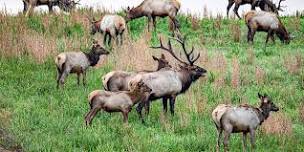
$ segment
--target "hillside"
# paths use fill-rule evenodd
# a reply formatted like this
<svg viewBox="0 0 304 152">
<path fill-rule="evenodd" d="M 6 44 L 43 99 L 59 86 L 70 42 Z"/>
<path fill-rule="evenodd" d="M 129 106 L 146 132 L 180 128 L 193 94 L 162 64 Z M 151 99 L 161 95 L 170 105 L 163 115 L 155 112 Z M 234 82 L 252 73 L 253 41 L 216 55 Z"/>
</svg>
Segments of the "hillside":
<svg viewBox="0 0 304 152">
<path fill-rule="evenodd" d="M 93 41 L 92 37 L 89 32 L 90 23 L 85 15 L 98 17 L 103 13 L 99 12 L 92 13 L 88 10 L 78 10 L 69 16 L 63 15 L 37 15 L 27 18 L 21 15 L 15 16 L 7 16 L 0 14 L 0 107 L 0 146 L 10 150 L 19 149 L 26 151 L 215 151 L 217 133 L 211 118 L 211 111 L 220 103 L 228 103 L 237 104 L 246 103 L 258 106 L 257 92 L 267 93 L 280 108 L 279 112 L 271 114 L 270 118 L 259 128 L 256 137 L 257 151 L 304 151 L 304 17 L 285 17 L 281 19 L 289 31 L 296 38 L 288 45 L 281 44 L 277 37 L 275 45 L 271 42 L 265 47 L 266 33 L 256 33 L 254 46 L 247 45 L 247 28 L 243 20 L 225 19 L 223 17 L 198 19 L 190 16 L 178 16 L 181 23 L 181 33 L 187 34 L 189 47 L 194 46 L 196 52 L 200 52 L 201 56 L 197 64 L 208 70 L 208 76 L 194 83 L 186 93 L 177 97 L 176 106 L 176 114 L 173 118 L 169 113 L 166 115 L 162 113 L 162 106 L 160 101 L 153 101 L 150 114 L 146 119 L 147 125 L 142 125 L 134 108 L 130 115 L 128 126 L 123 124 L 121 114 L 100 112 L 89 128 L 84 126 L 84 116 L 89 110 L 87 96 L 91 91 L 102 88 L 101 76 L 113 70 L 151 70 L 156 68 L 156 64 L 150 55 L 160 56 L 161 50 L 153 50 L 148 47 L 158 45 L 158 37 L 165 39 L 170 35 L 166 19 L 158 19 L 157 31 L 151 34 L 146 31 L 146 19 L 134 20 L 128 24 L 129 30 L 121 47 L 114 46 L 111 50 L 111 54 L 107 57 L 103 57 L 98 66 L 90 69 L 87 75 L 88 86 L 77 86 L 75 75 L 69 75 L 64 89 L 56 89 L 56 71 L 54 63 L 54 56 L 60 52 L 69 51 L 88 51 Z M 230 151 L 242 151 L 240 135 L 232 134 L 230 142 Z M 181 51 L 180 46 L 174 42 L 175 51 Z M 172 64 L 177 66 L 173 58 L 166 54 Z M 102 42 L 101 36 L 97 35 L 93 37 Z"/>
</svg>

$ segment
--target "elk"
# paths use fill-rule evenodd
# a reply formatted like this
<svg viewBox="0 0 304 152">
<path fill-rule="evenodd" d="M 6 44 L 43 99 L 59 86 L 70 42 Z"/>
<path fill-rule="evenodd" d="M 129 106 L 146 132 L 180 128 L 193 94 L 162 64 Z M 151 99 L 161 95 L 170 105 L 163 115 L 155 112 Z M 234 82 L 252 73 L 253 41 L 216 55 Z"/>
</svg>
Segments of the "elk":
<svg viewBox="0 0 304 152">
<path fill-rule="evenodd" d="M 175 38 L 175 40 L 181 44 L 185 55 L 188 61 L 186 62 L 177 57 L 173 51 L 170 39 L 168 42 L 168 47 L 164 46 L 160 38 L 160 46 L 151 48 L 157 49 L 161 49 L 167 52 L 173 56 L 176 60 L 180 62 L 180 67 L 178 70 L 172 69 L 168 69 L 160 70 L 155 72 L 139 74 L 134 77 L 130 82 L 141 80 L 146 84 L 152 89 L 151 95 L 149 97 L 147 101 L 140 102 L 137 107 L 137 111 L 143 123 L 145 123 L 141 112 L 144 105 L 147 107 L 147 113 L 149 113 L 149 106 L 151 101 L 162 98 L 163 100 L 163 109 L 165 113 L 167 110 L 167 100 L 170 99 L 170 109 L 171 115 L 174 115 L 174 109 L 176 96 L 185 92 L 188 90 L 192 83 L 196 81 L 201 77 L 205 76 L 206 70 L 194 64 L 199 58 L 200 54 L 195 57 L 193 53 L 194 49 L 194 46 L 190 52 L 187 52 L 185 42 L 186 38 L 180 39 Z"/>
<path fill-rule="evenodd" d="M 128 122 L 128 115 L 134 105 L 138 103 L 139 101 L 144 100 L 147 98 L 152 90 L 145 84 L 141 81 L 139 82 L 134 84 L 130 83 L 130 91 L 126 91 L 112 92 L 100 90 L 96 90 L 90 93 L 88 97 L 90 107 L 90 111 L 86 114 L 85 118 L 85 122 L 87 126 L 90 125 L 93 119 L 97 113 L 99 111 L 102 109 L 107 112 L 121 112 L 123 116 L 123 122 L 126 123 Z"/>
<path fill-rule="evenodd" d="M 240 15 L 238 13 L 238 9 L 241 5 L 250 4 L 251 6 L 251 10 L 255 10 L 255 6 L 256 8 L 257 6 L 261 8 L 261 10 L 266 11 L 274 12 L 274 13 L 278 14 L 278 10 L 282 10 L 281 7 L 281 2 L 286 0 L 280 0 L 278 7 L 276 7 L 276 6 L 272 1 L 268 0 L 228 0 L 227 13 L 227 18 L 229 15 L 229 11 L 233 4 L 235 5 L 233 10 L 235 14 L 236 14 L 239 19 L 241 19 Z"/>
<path fill-rule="evenodd" d="M 174 31 L 178 30 L 180 26 L 180 25 L 176 17 L 181 5 L 179 1 L 179 0 L 145 0 L 137 7 L 130 9 L 129 6 L 125 12 L 126 14 L 126 20 L 127 22 L 131 20 L 145 16 L 148 18 L 148 32 L 150 29 L 150 25 L 152 19 L 154 30 L 156 30 L 156 17 L 161 17 L 163 18 L 168 16 L 173 24 L 173 34 L 174 36 Z"/>
<path fill-rule="evenodd" d="M 72 0 L 23 0 L 24 7 L 23 12 L 27 17 L 28 15 L 28 14 L 32 12 L 33 8 L 42 5 L 47 5 L 49 9 L 50 12 L 52 12 L 53 6 L 60 6 L 58 7 L 67 12 L 68 12 L 75 8 L 76 4 L 80 4 L 79 3 L 80 0 L 77 2 L 76 2 Z"/>
<path fill-rule="evenodd" d="M 86 70 L 91 66 L 95 66 L 98 62 L 100 58 L 100 55 L 108 55 L 109 53 L 108 51 L 95 42 L 91 49 L 92 50 L 88 53 L 84 52 L 65 52 L 61 53 L 55 57 L 55 62 L 57 70 L 57 87 L 58 89 L 60 85 L 63 86 L 64 84 L 65 78 L 67 77 L 69 73 L 76 73 L 77 75 L 77 83 L 79 86 L 80 80 L 80 76 L 82 73 L 83 79 L 83 84 L 85 87 L 86 83 Z"/>
<path fill-rule="evenodd" d="M 108 44 L 109 45 L 111 44 L 111 40 L 112 38 L 116 39 L 117 46 L 118 44 L 122 45 L 123 43 L 123 34 L 126 28 L 126 23 L 124 18 L 118 15 L 114 15 L 108 14 L 109 15 L 104 15 L 102 18 L 97 21 L 96 21 L 94 17 L 91 21 L 89 17 L 88 17 L 91 23 L 91 34 L 93 35 L 98 32 L 99 32 L 104 35 L 104 42 L 103 40 L 104 45 Z M 120 42 L 119 40 L 120 38 Z"/>
<path fill-rule="evenodd" d="M 253 39 L 255 35 L 256 31 L 260 31 L 267 32 L 266 43 L 267 44 L 270 37 L 274 43 L 274 33 L 278 36 L 282 43 L 289 44 L 291 39 L 291 37 L 288 33 L 285 27 L 282 23 L 279 18 L 276 14 L 270 12 L 260 11 L 249 11 L 245 16 L 245 21 L 248 28 L 248 30 L 247 39 L 249 43 L 253 43 Z"/>
<path fill-rule="evenodd" d="M 258 126 L 260 126 L 269 116 L 271 111 L 277 112 L 279 109 L 271 100 L 266 94 L 262 95 L 258 92 L 258 96 L 260 100 L 260 105 L 258 108 L 250 105 L 244 105 L 236 106 L 221 104 L 214 109 L 212 113 L 212 118 L 214 122 L 217 129 L 218 135 L 217 144 L 216 148 L 218 152 L 220 151 L 220 141 L 222 137 L 222 133 L 224 130 L 224 139 L 223 143 L 225 152 L 229 150 L 228 147 L 230 135 L 232 133 L 243 133 L 243 150 L 246 151 L 247 149 L 246 142 L 247 138 L 247 134 L 250 133 L 250 138 L 252 149 L 256 148 L 255 147 L 255 132 Z"/>
<path fill-rule="evenodd" d="M 108 73 L 102 77 L 102 79 L 103 85 L 105 90 L 110 91 L 127 91 L 128 89 L 128 84 L 131 79 L 138 74 L 140 74 L 150 72 L 155 72 L 153 71 L 144 70 L 144 71 L 135 72 L 117 71 L 113 71 Z M 157 61 L 158 65 L 157 69 L 154 71 L 157 71 L 166 68 L 170 68 L 172 67 L 167 60 L 164 55 L 163 53 L 161 56 L 161 58 L 158 58 L 154 56 L 152 56 L 153 60 Z"/>
</svg>

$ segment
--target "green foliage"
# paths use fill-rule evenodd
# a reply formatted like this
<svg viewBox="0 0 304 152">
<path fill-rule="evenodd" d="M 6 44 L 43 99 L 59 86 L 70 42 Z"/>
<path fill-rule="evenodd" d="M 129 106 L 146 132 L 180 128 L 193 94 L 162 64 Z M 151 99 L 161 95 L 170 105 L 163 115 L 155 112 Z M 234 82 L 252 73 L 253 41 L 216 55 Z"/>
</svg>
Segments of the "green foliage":
<svg viewBox="0 0 304 152">
<path fill-rule="evenodd" d="M 39 33 L 43 33 L 45 32 L 45 28 L 42 22 L 42 20 L 40 16 L 32 16 L 28 18 L 27 22 L 27 26 L 31 29 Z"/>
<path fill-rule="evenodd" d="M 77 37 L 82 37 L 84 34 L 84 30 L 82 26 L 80 25 L 82 24 L 76 23 L 75 24 L 70 26 L 66 26 L 64 29 L 65 35 L 68 37 L 76 36 Z"/>
</svg>

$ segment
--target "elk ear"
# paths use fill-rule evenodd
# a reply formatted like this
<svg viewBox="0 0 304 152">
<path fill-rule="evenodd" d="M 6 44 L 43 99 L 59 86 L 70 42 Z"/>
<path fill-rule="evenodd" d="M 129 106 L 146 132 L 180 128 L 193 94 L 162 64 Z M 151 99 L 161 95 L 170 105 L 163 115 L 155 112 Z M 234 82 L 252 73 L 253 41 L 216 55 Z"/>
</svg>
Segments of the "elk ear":
<svg viewBox="0 0 304 152">
<path fill-rule="evenodd" d="M 153 55 L 152 56 L 153 60 L 158 61 L 159 59 Z"/>
<path fill-rule="evenodd" d="M 128 5 L 127 10 L 128 11 L 130 11 L 130 7 Z"/>
</svg>

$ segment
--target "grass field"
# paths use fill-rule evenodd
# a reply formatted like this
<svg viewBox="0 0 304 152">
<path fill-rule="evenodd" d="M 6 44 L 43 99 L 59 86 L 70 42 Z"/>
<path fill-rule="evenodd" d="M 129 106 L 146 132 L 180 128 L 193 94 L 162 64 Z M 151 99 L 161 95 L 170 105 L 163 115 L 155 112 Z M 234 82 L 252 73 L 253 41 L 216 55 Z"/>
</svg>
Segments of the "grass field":
<svg viewBox="0 0 304 152">
<path fill-rule="evenodd" d="M 151 113 L 146 119 L 147 125 L 141 124 L 135 110 L 131 112 L 128 126 L 123 124 L 121 114 L 100 112 L 93 122 L 92 126 L 86 128 L 84 124 L 84 116 L 88 109 L 87 94 L 94 90 L 102 88 L 101 76 L 113 70 L 131 70 L 154 69 L 155 65 L 151 55 L 160 55 L 161 50 L 150 50 L 149 46 L 158 45 L 158 37 L 165 39 L 170 35 L 166 19 L 158 20 L 157 31 L 151 34 L 146 31 L 146 19 L 135 20 L 129 23 L 130 30 L 126 36 L 124 45 L 120 47 L 114 46 L 110 55 L 102 60 L 98 66 L 90 69 L 87 78 L 89 84 L 85 87 L 76 85 L 76 75 L 71 75 L 67 78 L 65 89 L 56 90 L 56 72 L 53 57 L 60 52 L 81 50 L 86 52 L 90 47 L 93 40 L 89 32 L 90 24 L 85 15 L 93 13 L 86 10 L 80 10 L 68 16 L 43 14 L 26 18 L 20 15 L 14 17 L 10 16 L 0 15 L 0 51 L 1 57 L 0 72 L 0 147 L 11 150 L 20 149 L 27 151 L 56 151 L 60 152 L 79 151 L 215 151 L 216 135 L 216 130 L 211 118 L 211 112 L 218 103 L 229 103 L 236 104 L 247 103 L 258 106 L 257 92 L 267 93 L 281 109 L 278 113 L 272 113 L 270 117 L 258 130 L 257 137 L 257 151 L 265 152 L 292 151 L 304 151 L 304 17 L 283 17 L 282 20 L 290 33 L 297 37 L 288 45 L 281 44 L 277 38 L 275 44 L 270 43 L 265 47 L 266 33 L 257 33 L 253 47 L 246 43 L 247 28 L 243 20 L 225 19 L 218 17 L 214 19 L 205 18 L 199 19 L 189 16 L 178 16 L 181 23 L 181 32 L 188 35 L 189 46 L 194 45 L 197 51 L 202 54 L 197 64 L 208 70 L 208 76 L 199 80 L 184 94 L 177 97 L 176 106 L 176 113 L 174 117 L 162 113 L 161 101 L 153 101 L 151 108 Z M 234 134 L 231 138 L 230 151 L 242 151 L 240 135 Z M 180 50 L 179 44 L 173 43 L 176 50 Z M 96 12 L 95 17 L 100 16 L 101 12 Z M 175 61 L 167 55 L 173 65 Z M 100 36 L 94 36 L 100 40 Z"/>
</svg>

